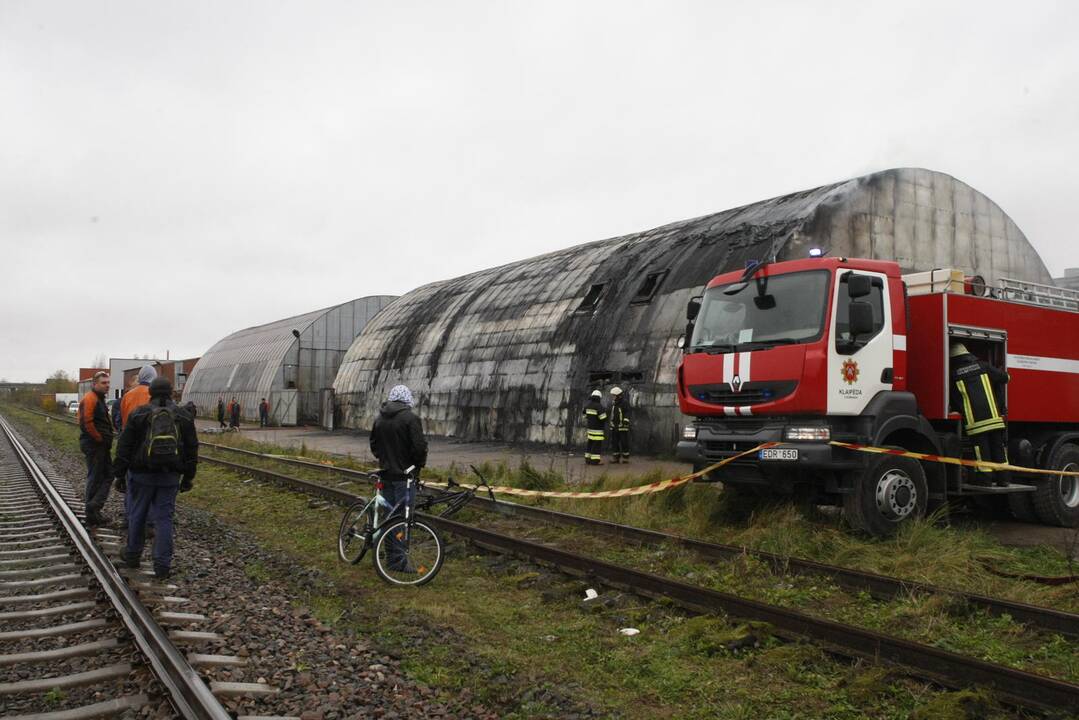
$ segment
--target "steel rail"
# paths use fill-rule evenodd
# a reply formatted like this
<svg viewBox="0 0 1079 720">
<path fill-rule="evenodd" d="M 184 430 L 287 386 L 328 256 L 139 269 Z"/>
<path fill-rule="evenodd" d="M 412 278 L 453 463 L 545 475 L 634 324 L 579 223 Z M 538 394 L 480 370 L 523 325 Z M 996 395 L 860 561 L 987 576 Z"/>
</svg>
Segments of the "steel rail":
<svg viewBox="0 0 1079 720">
<path fill-rule="evenodd" d="M 953 689 L 978 685 L 991 688 L 1009 703 L 1044 710 L 1073 710 L 1079 706 L 1079 685 L 1049 677 L 976 659 L 927 645 L 816 617 L 794 610 L 694 585 L 560 549 L 505 535 L 440 517 L 416 513 L 437 528 L 507 554 L 517 554 L 644 595 L 670 599 L 684 608 L 707 613 L 723 612 L 744 619 L 767 622 L 783 637 L 809 639 L 841 655 L 875 660 L 902 667 L 908 673 Z M 353 493 L 264 469 L 207 457 L 210 463 L 343 504 L 349 504 L 361 497 Z"/>
<path fill-rule="evenodd" d="M 154 674 L 164 686 L 170 699 L 180 716 L 188 720 L 227 720 L 231 717 L 144 606 L 113 565 L 92 539 L 73 511 L 35 462 L 5 419 L 0 416 L 0 428 L 11 443 L 17 456 L 98 582 L 121 621 L 131 634 L 136 645 L 151 667 Z"/>
<path fill-rule="evenodd" d="M 477 495 L 472 502 L 484 510 L 586 529 L 652 547 L 669 544 L 683 547 L 709 559 L 728 560 L 742 556 L 752 557 L 766 563 L 776 572 L 823 576 L 830 578 L 847 591 L 868 591 L 875 599 L 888 600 L 919 593 L 952 597 L 995 615 L 1007 615 L 1015 620 L 1046 631 L 1079 638 L 1079 614 L 895 577 L 737 546 L 711 542 L 559 511 L 500 500 L 491 500 Z M 275 457 L 266 454 L 218 444 L 203 442 L 209 447 L 281 463 L 333 472 L 363 481 L 370 481 L 365 472 L 295 458 Z"/>
</svg>

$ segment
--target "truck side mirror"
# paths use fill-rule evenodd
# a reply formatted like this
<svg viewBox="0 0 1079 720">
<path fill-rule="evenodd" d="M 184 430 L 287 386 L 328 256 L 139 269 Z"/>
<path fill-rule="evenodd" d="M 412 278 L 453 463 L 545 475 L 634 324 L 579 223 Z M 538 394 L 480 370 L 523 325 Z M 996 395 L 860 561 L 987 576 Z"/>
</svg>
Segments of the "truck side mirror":
<svg viewBox="0 0 1079 720">
<path fill-rule="evenodd" d="M 696 319 L 700 311 L 702 299 L 701 295 L 690 298 L 688 302 L 686 310 L 686 317 L 687 321 L 692 322 Z"/>
<path fill-rule="evenodd" d="M 857 298 L 864 297 L 870 294 L 872 285 L 872 277 L 865 275 L 860 275 L 848 273 L 845 278 L 847 285 L 847 289 L 848 297 L 852 299 Z"/>
<path fill-rule="evenodd" d="M 676 345 L 679 349 L 685 350 L 687 339 L 687 335 L 683 334 L 678 337 Z"/>
<path fill-rule="evenodd" d="M 861 301 L 852 301 L 849 306 L 849 332 L 853 338 L 871 333 L 873 329 L 873 313 L 872 306 L 869 302 Z"/>
</svg>

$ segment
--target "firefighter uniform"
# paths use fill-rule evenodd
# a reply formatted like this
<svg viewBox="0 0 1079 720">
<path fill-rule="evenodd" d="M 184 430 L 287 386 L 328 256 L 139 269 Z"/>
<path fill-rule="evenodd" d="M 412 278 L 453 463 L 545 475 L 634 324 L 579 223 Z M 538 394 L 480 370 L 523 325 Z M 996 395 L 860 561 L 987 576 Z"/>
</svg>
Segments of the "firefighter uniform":
<svg viewBox="0 0 1079 720">
<path fill-rule="evenodd" d="M 602 464 L 602 448 L 605 435 L 605 427 L 608 416 L 602 402 L 602 393 L 598 390 L 594 390 L 589 401 L 583 412 L 586 421 L 587 435 L 587 442 L 585 456 L 586 464 L 595 465 Z"/>
<path fill-rule="evenodd" d="M 951 372 L 953 383 L 951 394 L 952 407 L 963 415 L 965 433 L 972 439 L 976 459 L 1004 463 L 1008 463 L 1005 435 L 1005 421 L 1000 409 L 1001 386 L 1009 381 L 1008 374 L 982 361 L 967 351 L 963 343 L 953 343 L 951 349 Z M 1005 471 L 998 471 L 995 478 L 997 485 L 1007 485 L 1010 481 L 1010 474 Z M 979 472 L 994 472 L 979 468 Z"/>
<path fill-rule="evenodd" d="M 618 387 L 614 387 L 610 392 L 613 398 L 610 413 L 610 425 L 612 436 L 611 445 L 612 463 L 629 462 L 629 439 L 630 419 L 626 408 L 623 391 Z"/>
</svg>

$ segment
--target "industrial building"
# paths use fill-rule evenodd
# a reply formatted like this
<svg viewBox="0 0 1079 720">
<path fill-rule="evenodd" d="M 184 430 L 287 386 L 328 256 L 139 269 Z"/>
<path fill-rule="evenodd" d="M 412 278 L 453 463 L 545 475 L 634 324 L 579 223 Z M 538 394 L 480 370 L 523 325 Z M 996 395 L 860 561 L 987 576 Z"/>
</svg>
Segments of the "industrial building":
<svg viewBox="0 0 1079 720">
<path fill-rule="evenodd" d="M 834 255 L 896 260 L 906 272 L 947 266 L 982 276 L 991 284 L 1004 277 L 1049 284 L 1050 273 L 1016 224 L 990 198 L 947 174 L 921 169 L 893 169 L 621 237 L 589 243 L 418 288 L 405 295 L 374 320 L 346 353 L 333 387 L 344 427 L 369 429 L 389 388 L 402 381 L 417 395 L 419 413 L 428 432 L 467 439 L 491 439 L 577 445 L 583 441 L 582 408 L 592 388 L 626 387 L 632 410 L 633 444 L 640 450 L 671 450 L 684 422 L 676 402 L 675 383 L 687 303 L 715 274 L 744 267 L 747 262 L 807 256 L 810 247 L 820 247 Z"/>
<path fill-rule="evenodd" d="M 267 398 L 271 407 L 271 423 L 282 425 L 314 423 L 332 424 L 332 384 L 346 350 L 365 327 L 380 311 L 394 300 L 394 296 L 369 296 L 282 320 L 237 331 L 217 342 L 199 359 L 185 385 L 182 400 L 195 402 L 201 415 L 214 415 L 219 397 L 229 402 L 234 396 L 241 405 L 243 419 L 257 421 L 260 398 Z"/>
</svg>

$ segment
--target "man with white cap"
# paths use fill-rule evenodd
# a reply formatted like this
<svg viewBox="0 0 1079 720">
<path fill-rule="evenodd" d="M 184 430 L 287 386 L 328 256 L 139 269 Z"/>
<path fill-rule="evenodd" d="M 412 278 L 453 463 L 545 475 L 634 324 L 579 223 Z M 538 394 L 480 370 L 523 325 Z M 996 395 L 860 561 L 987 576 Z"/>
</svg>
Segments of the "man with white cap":
<svg viewBox="0 0 1079 720">
<path fill-rule="evenodd" d="M 602 450 L 605 433 L 607 414 L 602 402 L 602 392 L 597 389 L 592 391 L 590 399 L 583 412 L 586 422 L 587 441 L 585 456 L 585 462 L 589 465 L 602 465 Z"/>
<path fill-rule="evenodd" d="M 392 387 L 387 400 L 382 405 L 371 432 L 370 447 L 382 470 L 383 497 L 393 506 L 406 498 L 406 470 L 415 466 L 415 477 L 419 478 L 419 472 L 427 463 L 428 445 L 419 419 L 412 409 L 414 402 L 410 389 L 402 384 Z M 391 565 L 395 570 L 407 571 L 407 557 L 400 547 L 391 540 Z"/>
<path fill-rule="evenodd" d="M 630 422 L 625 403 L 622 389 L 616 386 L 611 389 L 612 403 L 610 411 L 610 425 L 612 434 L 611 445 L 612 463 L 629 463 L 629 434 Z"/>
</svg>

